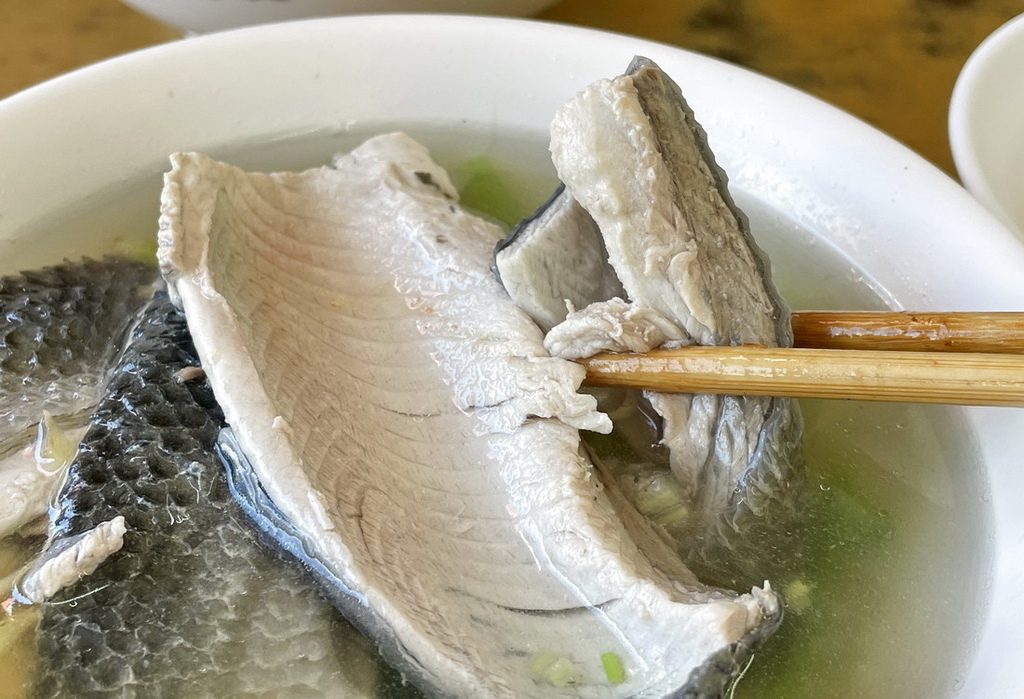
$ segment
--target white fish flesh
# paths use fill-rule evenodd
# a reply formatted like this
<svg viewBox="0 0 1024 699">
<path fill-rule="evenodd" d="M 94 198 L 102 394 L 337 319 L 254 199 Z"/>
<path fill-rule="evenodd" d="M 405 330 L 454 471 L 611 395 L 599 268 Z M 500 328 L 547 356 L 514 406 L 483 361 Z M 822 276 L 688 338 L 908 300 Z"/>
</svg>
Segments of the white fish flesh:
<svg viewBox="0 0 1024 699">
<path fill-rule="evenodd" d="M 59 591 L 93 572 L 114 553 L 122 549 L 126 528 L 124 516 L 118 516 L 113 519 L 99 524 L 93 528 L 63 542 L 61 546 L 47 552 L 35 563 L 18 584 L 15 593 L 16 598 L 28 604 L 43 604 Z"/>
<path fill-rule="evenodd" d="M 724 172 L 717 166 L 704 133 L 675 83 L 651 61 L 637 57 L 624 75 L 595 83 L 576 95 L 556 114 L 551 126 L 551 152 L 562 186 L 558 196 L 574 200 L 595 225 L 577 222 L 573 228 L 598 237 L 608 256 L 598 262 L 587 252 L 578 255 L 589 278 L 602 278 L 611 270 L 624 288 L 622 298 L 596 292 L 588 299 L 572 298 L 575 309 L 547 334 L 546 346 L 556 355 L 573 359 L 602 350 L 643 352 L 653 347 L 691 344 L 791 346 L 788 310 L 771 281 L 768 261 L 751 236 L 747 219 L 731 199 Z M 750 553 L 780 544 L 776 523 L 785 520 L 799 491 L 801 422 L 796 402 L 785 398 L 662 394 L 650 392 L 645 396 L 662 419 L 661 441 L 669 450 L 668 464 L 683 493 L 690 519 L 674 532 L 690 563 L 699 569 L 716 568 L 716 581 L 743 586 L 763 574 Z M 509 292 L 525 309 L 565 307 L 565 298 L 551 297 L 552 284 L 521 282 L 577 263 L 567 260 L 562 226 L 534 225 L 528 242 L 517 240 L 516 232 L 496 249 L 496 265 Z M 553 218 L 540 211 L 532 220 L 546 222 Z M 583 250 L 597 249 L 599 243 L 589 239 Z M 516 254 L 514 267 L 505 260 Z"/>
<path fill-rule="evenodd" d="M 655 530 L 638 517 L 625 522 L 616 513 L 617 490 L 605 488 L 581 449 L 578 429 L 609 430 L 609 421 L 578 388 L 583 376 L 580 366 L 547 355 L 539 328 L 513 304 L 489 270 L 499 229 L 461 210 L 449 178 L 420 145 L 400 133 L 372 139 L 329 167 L 301 173 L 250 174 L 192 153 L 174 156 L 163 194 L 159 259 L 172 293 L 183 308 L 202 362 L 243 458 L 303 551 L 335 580 L 341 608 L 379 644 L 386 657 L 429 695 L 463 697 L 537 697 L 716 696 L 753 647 L 778 624 L 781 607 L 770 588 L 740 595 L 702 586 Z M 626 673 L 611 682 L 601 657 L 619 659 Z"/>
<path fill-rule="evenodd" d="M 597 298 L 603 299 L 624 295 L 621 284 L 611 267 L 606 264 L 607 254 L 596 222 L 561 185 L 551 197 L 534 215 L 517 225 L 496 250 L 495 269 L 512 299 L 546 332 L 565 319 L 569 310 L 585 306 Z"/>
</svg>

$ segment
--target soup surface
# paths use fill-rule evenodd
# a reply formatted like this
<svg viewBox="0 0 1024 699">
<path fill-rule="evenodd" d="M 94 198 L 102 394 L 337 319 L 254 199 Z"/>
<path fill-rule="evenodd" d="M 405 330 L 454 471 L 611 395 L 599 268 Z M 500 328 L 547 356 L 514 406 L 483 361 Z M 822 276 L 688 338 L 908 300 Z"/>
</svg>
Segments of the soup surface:
<svg viewBox="0 0 1024 699">
<path fill-rule="evenodd" d="M 989 552 L 980 542 L 988 541 L 988 498 L 972 438 L 953 408 L 914 405 L 804 401 L 805 448 L 813 493 L 806 517 L 811 540 L 808 559 L 793 562 L 773 584 L 788 600 L 784 625 L 756 655 L 731 692 L 734 697 L 942 696 L 952 694 L 960 682 L 983 611 L 982 581 L 988 576 Z M 115 251 L 148 257 L 154 251 L 161 181 L 157 175 L 102 193 L 78 211 L 51 212 L 31 230 L 0 233 L 0 274 L 37 267 L 60 260 Z M 405 129 L 426 144 L 453 175 L 466 204 L 508 224 L 545 200 L 556 182 L 540 134 L 522 134 L 499 138 L 468 127 L 459 133 L 434 129 Z M 736 202 L 748 213 L 756 239 L 771 257 L 776 284 L 793 309 L 885 308 L 884 293 L 862 271 L 799 222 L 735 187 Z M 325 164 L 332 153 L 348 149 L 370 135 L 391 130 L 387 124 L 371 127 L 233 146 L 209 154 L 250 170 L 300 169 Z M 32 614 L 20 614 L 0 625 L 0 696 L 22 696 L 32 668 Z M 12 574 L 31 552 L 9 542 L 0 545 L 0 577 Z"/>
</svg>

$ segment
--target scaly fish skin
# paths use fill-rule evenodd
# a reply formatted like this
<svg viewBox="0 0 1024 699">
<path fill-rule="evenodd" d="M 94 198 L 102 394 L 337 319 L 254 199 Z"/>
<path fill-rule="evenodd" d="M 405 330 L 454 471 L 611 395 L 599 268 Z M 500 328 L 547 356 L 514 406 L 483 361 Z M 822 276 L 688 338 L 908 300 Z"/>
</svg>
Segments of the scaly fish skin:
<svg viewBox="0 0 1024 699">
<path fill-rule="evenodd" d="M 213 447 L 223 419 L 197 361 L 183 319 L 162 292 L 146 307 L 116 368 L 59 497 L 51 524 L 54 545 L 121 514 L 127 523 L 123 548 L 101 564 L 95 572 L 60 592 L 43 606 L 38 636 L 39 666 L 36 697 L 217 697 L 259 694 L 295 696 L 369 696 L 347 677 L 338 649 L 344 641 L 352 644 L 343 660 L 364 673 L 369 686 L 376 682 L 372 650 L 304 580 L 304 576 L 264 549 L 242 523 Z"/>
<path fill-rule="evenodd" d="M 150 296 L 156 273 L 154 266 L 122 258 L 109 257 L 99 261 L 87 259 L 0 278 L 0 394 L 6 397 L 0 407 L 0 441 L 37 423 L 46 409 L 55 416 L 90 409 L 100 397 L 104 375 L 130 318 Z"/>
<path fill-rule="evenodd" d="M 51 434 L 65 429 L 75 445 L 84 430 L 88 412 L 96 404 L 131 317 L 152 294 L 156 277 L 154 266 L 110 256 L 100 261 L 85 259 L 0 279 L 0 470 L 0 538 L 23 529 L 27 525 L 42 518 L 61 481 L 65 464 L 44 459 L 42 464 L 35 452 L 36 426 L 47 412 L 57 420 L 48 422 Z"/>
</svg>

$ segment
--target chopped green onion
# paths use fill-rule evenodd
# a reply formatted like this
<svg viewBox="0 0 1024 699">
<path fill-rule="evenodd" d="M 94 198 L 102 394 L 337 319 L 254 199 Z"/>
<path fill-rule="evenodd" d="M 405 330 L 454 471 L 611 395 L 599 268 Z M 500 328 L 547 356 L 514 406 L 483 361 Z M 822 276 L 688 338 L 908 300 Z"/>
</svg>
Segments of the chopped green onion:
<svg viewBox="0 0 1024 699">
<path fill-rule="evenodd" d="M 155 237 L 149 237 L 141 239 L 135 238 L 127 238 L 119 237 L 114 242 L 113 250 L 115 254 L 133 260 L 149 264 L 155 264 L 156 260 L 157 246 L 157 241 Z"/>
<path fill-rule="evenodd" d="M 458 164 L 453 173 L 463 206 L 488 215 L 509 226 L 518 223 L 528 211 L 524 211 L 523 207 L 507 182 L 507 178 L 487 156 L 479 156 Z"/>
<path fill-rule="evenodd" d="M 601 654 L 601 662 L 608 682 L 612 684 L 620 684 L 624 682 L 626 678 L 626 673 L 620 657 L 615 652 L 606 652 Z"/>
<path fill-rule="evenodd" d="M 803 612 L 810 608 L 812 601 L 811 594 L 812 590 L 811 586 L 801 580 L 794 580 L 783 587 L 783 595 L 785 602 L 787 608 L 798 614 Z"/>
<path fill-rule="evenodd" d="M 556 687 L 564 687 L 582 682 L 582 673 L 568 656 L 548 651 L 535 654 L 531 659 L 530 666 L 531 675 Z"/>
</svg>

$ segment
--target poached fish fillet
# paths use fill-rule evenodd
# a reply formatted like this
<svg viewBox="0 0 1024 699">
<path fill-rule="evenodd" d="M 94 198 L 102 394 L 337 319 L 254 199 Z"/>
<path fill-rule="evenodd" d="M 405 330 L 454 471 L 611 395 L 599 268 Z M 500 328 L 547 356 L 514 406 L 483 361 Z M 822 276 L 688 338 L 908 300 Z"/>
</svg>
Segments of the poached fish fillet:
<svg viewBox="0 0 1024 699">
<path fill-rule="evenodd" d="M 675 83 L 651 61 L 637 57 L 623 75 L 595 83 L 576 95 L 556 114 L 551 126 L 551 155 L 562 184 L 556 197 L 497 246 L 496 267 L 505 286 L 523 308 L 548 310 L 534 319 L 550 328 L 544 344 L 555 355 L 573 359 L 606 350 L 644 352 L 655 347 L 693 344 L 791 346 L 789 311 L 771 282 L 768 259 L 755 244 L 746 218 L 732 200 L 724 171 L 717 165 L 704 133 Z M 674 521 L 670 530 L 691 567 L 722 585 L 741 587 L 763 578 L 768 549 L 783 557 L 785 523 L 798 507 L 802 423 L 796 402 L 788 398 L 645 393 L 645 398 L 661 418 L 660 438 L 668 453 L 666 473 L 675 479 L 687 517 Z M 585 279 L 605 279 L 611 273 L 622 285 L 622 295 L 593 289 L 586 299 L 545 278 L 564 268 L 580 268 Z M 554 207 L 572 216 L 548 213 Z M 599 260 L 593 251 L 607 251 Z"/>
<path fill-rule="evenodd" d="M 419 144 L 401 133 L 372 139 L 328 167 L 302 173 L 250 174 L 195 154 L 174 155 L 163 193 L 159 259 L 172 294 L 184 310 L 200 358 L 246 463 L 305 551 L 337 581 L 339 605 L 409 679 L 430 695 L 464 697 L 611 697 L 716 696 L 755 643 L 777 626 L 781 607 L 770 589 L 740 595 L 706 587 L 695 579 L 669 544 L 641 520 L 625 525 L 616 512 L 617 491 L 606 489 L 581 448 L 579 428 L 608 432 L 610 423 L 591 397 L 578 393 L 583 368 L 545 352 L 541 329 L 508 298 L 489 270 L 500 229 L 460 210 L 450 179 Z M 610 661 L 625 669 L 621 677 L 605 669 Z"/>
</svg>

